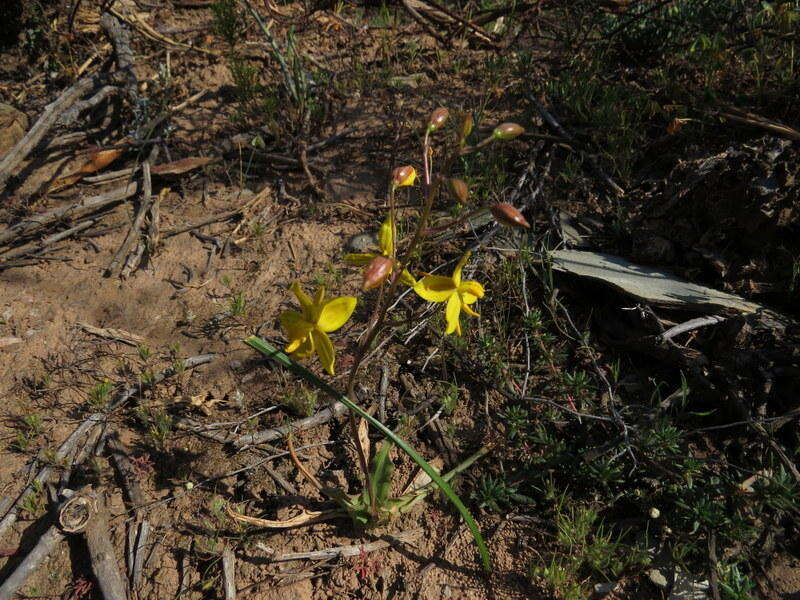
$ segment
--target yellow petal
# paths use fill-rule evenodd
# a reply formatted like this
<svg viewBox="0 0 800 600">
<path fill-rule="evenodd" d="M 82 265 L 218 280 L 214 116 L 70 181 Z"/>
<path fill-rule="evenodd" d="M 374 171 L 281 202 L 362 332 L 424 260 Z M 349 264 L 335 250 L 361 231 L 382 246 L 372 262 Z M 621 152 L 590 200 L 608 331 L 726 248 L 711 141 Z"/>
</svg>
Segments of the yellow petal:
<svg viewBox="0 0 800 600">
<path fill-rule="evenodd" d="M 445 315 L 447 326 L 445 334 L 450 334 L 457 331 L 460 336 L 460 325 L 459 320 L 461 309 L 461 303 L 459 294 L 455 293 L 450 296 L 450 297 L 447 303 Z"/>
<path fill-rule="evenodd" d="M 482 285 L 476 281 L 464 281 L 459 287 L 459 291 L 462 295 L 462 300 L 467 304 L 471 304 L 484 296 L 485 291 Z"/>
<path fill-rule="evenodd" d="M 384 256 L 392 256 L 394 245 L 394 222 L 390 214 L 381 225 L 378 236 L 379 246 Z"/>
<path fill-rule="evenodd" d="M 322 332 L 334 332 L 345 324 L 352 314 L 355 308 L 357 301 L 356 297 L 341 297 L 329 301 L 321 307 L 317 325 Z"/>
<path fill-rule="evenodd" d="M 291 355 L 296 358 L 301 359 L 305 358 L 309 356 L 314 352 L 315 348 L 314 341 L 312 336 L 309 331 L 309 333 L 296 350 Z"/>
<path fill-rule="evenodd" d="M 311 330 L 311 337 L 313 340 L 316 352 L 324 369 L 331 375 L 334 375 L 335 353 L 333 346 L 327 334 L 317 329 Z"/>
<path fill-rule="evenodd" d="M 461 283 L 462 275 L 462 271 L 472 252 L 466 252 L 459 261 L 456 266 L 453 272 L 452 278 L 456 286 L 459 286 Z"/>
<path fill-rule="evenodd" d="M 344 256 L 344 261 L 350 265 L 359 266 L 363 266 L 369 263 L 377 255 L 369 253 L 351 253 Z"/>
<path fill-rule="evenodd" d="M 313 304 L 311 299 L 302 289 L 299 282 L 295 282 L 291 284 L 290 289 L 296 296 L 301 306 L 303 315 L 306 320 L 313 321 Z"/>
<path fill-rule="evenodd" d="M 301 314 L 295 311 L 289 310 L 280 314 L 278 318 L 281 325 L 286 332 L 289 343 L 285 350 L 288 354 L 294 352 L 300 344 L 304 341 L 313 325 L 305 320 Z"/>
<path fill-rule="evenodd" d="M 403 269 L 399 277 L 400 281 L 405 285 L 413 287 L 415 286 L 417 282 L 416 280 L 407 269 Z"/>
<path fill-rule="evenodd" d="M 456 287 L 452 278 L 434 275 L 427 275 L 414 285 L 414 289 L 417 294 L 424 299 L 431 302 L 443 302 L 447 300 L 454 294 Z"/>
<path fill-rule="evenodd" d="M 467 314 L 474 317 L 480 317 L 480 314 L 473 310 L 467 303 L 465 298 L 465 294 L 462 294 L 460 300 L 461 298 L 461 309 Z"/>
</svg>

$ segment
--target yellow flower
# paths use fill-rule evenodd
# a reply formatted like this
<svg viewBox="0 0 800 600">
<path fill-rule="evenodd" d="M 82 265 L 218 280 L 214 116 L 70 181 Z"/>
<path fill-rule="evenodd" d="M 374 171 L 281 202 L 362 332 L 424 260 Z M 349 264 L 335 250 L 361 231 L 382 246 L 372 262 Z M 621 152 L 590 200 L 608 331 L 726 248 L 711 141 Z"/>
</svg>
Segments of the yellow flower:
<svg viewBox="0 0 800 600">
<path fill-rule="evenodd" d="M 417 176 L 416 170 L 410 165 L 395 168 L 392 173 L 392 181 L 391 185 L 396 188 L 397 187 L 410 186 L 414 184 Z"/>
<path fill-rule="evenodd" d="M 392 216 L 388 215 L 382 224 L 379 231 L 378 236 L 379 247 L 382 255 L 390 258 L 394 252 L 394 226 Z M 345 255 L 344 260 L 349 264 L 356 266 L 363 266 L 367 265 L 375 258 L 380 255 L 373 253 L 352 253 Z M 404 268 L 400 275 L 400 281 L 405 284 L 411 286 L 415 285 L 416 281 L 412 275 Z M 390 269 L 389 273 L 393 272 Z"/>
<path fill-rule="evenodd" d="M 462 270 L 469 258 L 471 253 L 467 251 L 456 266 L 451 277 L 432 275 L 427 275 L 415 284 L 414 289 L 416 293 L 424 299 L 431 302 L 447 302 L 445 314 L 447 325 L 445 334 L 456 333 L 461 336 L 460 315 L 461 311 L 476 317 L 481 316 L 469 307 L 485 294 L 484 288 L 478 281 L 462 281 Z"/>
<path fill-rule="evenodd" d="M 290 288 L 297 298 L 301 306 L 301 312 L 289 310 L 282 313 L 278 317 L 281 325 L 286 331 L 289 342 L 284 351 L 296 358 L 304 358 L 316 352 L 324 368 L 330 375 L 334 375 L 335 351 L 327 334 L 341 328 L 351 316 L 357 303 L 357 298 L 348 296 L 325 300 L 325 286 L 319 288 L 313 300 L 302 290 L 296 281 Z"/>
</svg>

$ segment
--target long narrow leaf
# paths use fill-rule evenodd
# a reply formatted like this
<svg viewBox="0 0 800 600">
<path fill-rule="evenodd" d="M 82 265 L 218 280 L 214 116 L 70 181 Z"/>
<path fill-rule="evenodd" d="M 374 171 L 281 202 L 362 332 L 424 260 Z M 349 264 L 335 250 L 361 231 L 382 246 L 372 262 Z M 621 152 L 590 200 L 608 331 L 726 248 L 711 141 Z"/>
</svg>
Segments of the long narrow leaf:
<svg viewBox="0 0 800 600">
<path fill-rule="evenodd" d="M 461 515 L 468 527 L 478 547 L 485 571 L 491 571 L 491 563 L 487 547 L 478 527 L 470 512 L 450 486 L 423 457 L 404 441 L 383 424 L 351 401 L 343 394 L 334 389 L 311 372 L 295 362 L 288 356 L 264 340 L 256 336 L 251 336 L 244 342 L 279 364 L 291 370 L 340 402 L 366 420 L 407 454 L 416 462 L 453 504 Z"/>
</svg>

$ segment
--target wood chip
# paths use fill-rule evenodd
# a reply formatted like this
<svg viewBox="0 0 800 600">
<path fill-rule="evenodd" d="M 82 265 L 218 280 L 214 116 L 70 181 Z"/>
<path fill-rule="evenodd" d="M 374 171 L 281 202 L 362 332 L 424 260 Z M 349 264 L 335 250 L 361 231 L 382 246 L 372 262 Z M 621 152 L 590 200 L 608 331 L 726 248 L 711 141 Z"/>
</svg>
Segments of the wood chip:
<svg viewBox="0 0 800 600">
<path fill-rule="evenodd" d="M 76 325 L 88 333 L 99 337 L 121 342 L 136 347 L 141 345 L 146 341 L 142 337 L 126 331 L 117 329 L 96 327 L 84 322 L 77 322 Z"/>
</svg>

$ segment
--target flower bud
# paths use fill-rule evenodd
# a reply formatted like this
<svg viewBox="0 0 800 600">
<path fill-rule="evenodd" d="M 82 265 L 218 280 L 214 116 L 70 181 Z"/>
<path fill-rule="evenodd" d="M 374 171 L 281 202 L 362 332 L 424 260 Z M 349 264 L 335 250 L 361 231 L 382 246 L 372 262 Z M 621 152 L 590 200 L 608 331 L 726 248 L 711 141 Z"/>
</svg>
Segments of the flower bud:
<svg viewBox="0 0 800 600">
<path fill-rule="evenodd" d="M 397 167 L 392 173 L 392 186 L 395 187 L 409 186 L 414 184 L 417 176 L 416 170 L 412 166 L 408 166 Z"/>
<path fill-rule="evenodd" d="M 472 114 L 469 112 L 464 112 L 462 115 L 458 133 L 459 135 L 459 140 L 463 143 L 472 131 L 474 123 Z"/>
<path fill-rule="evenodd" d="M 530 225 L 519 210 L 507 203 L 497 203 L 491 207 L 491 213 L 501 225 L 512 227 L 530 228 Z"/>
<path fill-rule="evenodd" d="M 462 204 L 466 204 L 469 197 L 469 189 L 466 183 L 462 179 L 456 178 L 452 178 L 448 180 L 448 187 L 451 194 L 455 200 Z"/>
<path fill-rule="evenodd" d="M 517 137 L 525 131 L 523 127 L 515 123 L 508 122 L 498 125 L 493 131 L 492 136 L 499 141 L 506 141 L 511 140 Z"/>
<path fill-rule="evenodd" d="M 429 119 L 428 124 L 428 132 L 431 133 L 439 129 L 445 124 L 449 117 L 449 110 L 444 107 L 440 107 L 433 111 Z"/>
<path fill-rule="evenodd" d="M 363 280 L 362 287 L 363 291 L 368 291 L 377 287 L 383 283 L 391 273 L 393 269 L 393 260 L 385 256 L 377 256 L 372 259 L 363 272 Z"/>
</svg>

